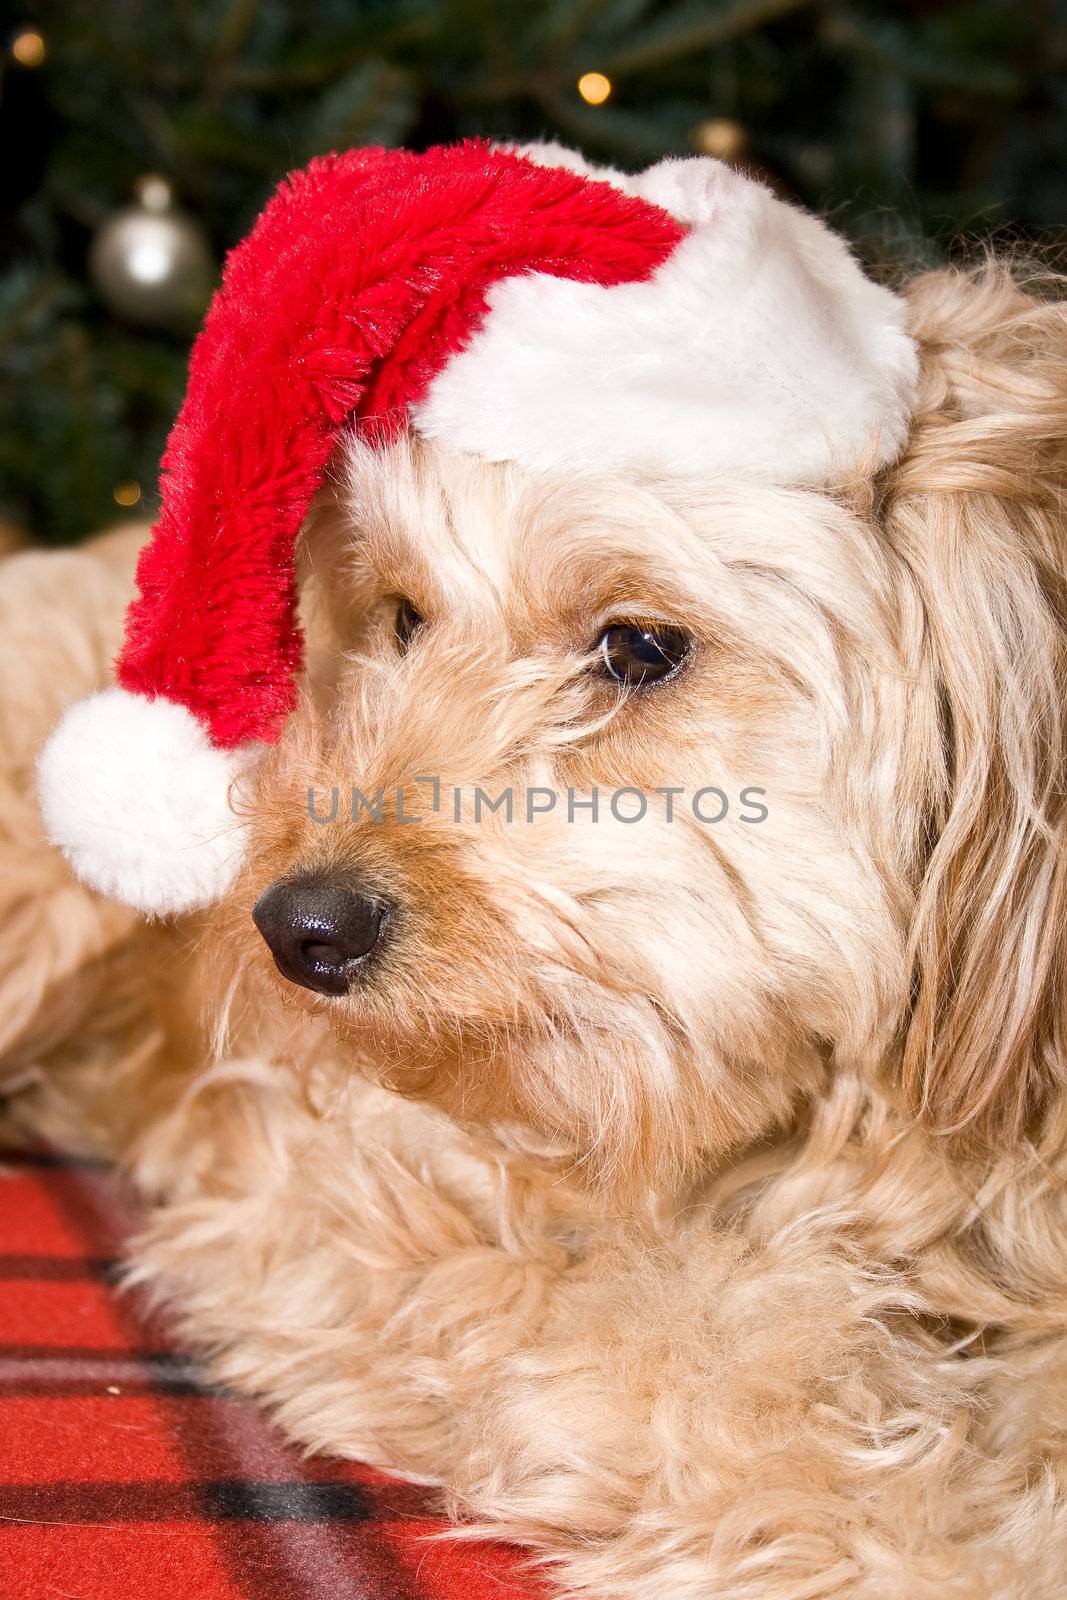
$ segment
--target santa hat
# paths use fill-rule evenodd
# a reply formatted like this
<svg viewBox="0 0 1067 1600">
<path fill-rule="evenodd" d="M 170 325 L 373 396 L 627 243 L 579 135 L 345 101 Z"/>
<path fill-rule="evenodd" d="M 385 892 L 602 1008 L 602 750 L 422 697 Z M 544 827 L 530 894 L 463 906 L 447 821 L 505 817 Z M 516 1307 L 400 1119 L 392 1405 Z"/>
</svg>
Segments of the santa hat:
<svg viewBox="0 0 1067 1600">
<path fill-rule="evenodd" d="M 407 427 L 462 451 L 537 468 L 737 474 L 788 485 L 827 485 L 886 462 L 901 449 L 912 403 L 916 360 L 899 299 L 867 279 L 843 243 L 817 220 L 715 160 L 667 160 L 636 176 L 589 169 L 577 155 L 549 145 L 512 152 L 476 142 L 418 153 L 366 149 L 320 159 L 283 183 L 246 240 L 234 250 L 192 356 L 187 394 L 163 458 L 162 513 L 140 561 L 117 684 L 70 709 L 40 756 L 40 797 L 46 830 L 87 883 L 148 913 L 175 912 L 213 901 L 231 884 L 243 851 L 243 827 L 228 803 L 233 781 L 278 734 L 293 702 L 301 657 L 294 573 L 294 541 L 344 429 L 385 443 Z"/>
</svg>

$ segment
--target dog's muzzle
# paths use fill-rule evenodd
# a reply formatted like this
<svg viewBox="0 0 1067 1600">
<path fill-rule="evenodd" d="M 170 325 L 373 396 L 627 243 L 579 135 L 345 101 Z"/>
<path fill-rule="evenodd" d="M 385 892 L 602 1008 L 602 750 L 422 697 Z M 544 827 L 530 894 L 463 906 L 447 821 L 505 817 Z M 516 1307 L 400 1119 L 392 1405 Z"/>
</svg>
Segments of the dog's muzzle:
<svg viewBox="0 0 1067 1600">
<path fill-rule="evenodd" d="M 277 880 L 255 901 L 252 918 L 271 951 L 278 970 L 291 982 L 332 997 L 346 994 L 382 938 L 392 909 L 384 900 L 365 894 L 353 880 L 324 875 L 310 874 Z"/>
</svg>

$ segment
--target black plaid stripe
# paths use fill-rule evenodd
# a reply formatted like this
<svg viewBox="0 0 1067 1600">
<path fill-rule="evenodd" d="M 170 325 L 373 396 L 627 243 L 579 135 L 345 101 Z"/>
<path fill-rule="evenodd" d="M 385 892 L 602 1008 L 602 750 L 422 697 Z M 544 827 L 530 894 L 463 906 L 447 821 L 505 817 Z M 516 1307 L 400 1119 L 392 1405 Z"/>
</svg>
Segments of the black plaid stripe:
<svg viewBox="0 0 1067 1600">
<path fill-rule="evenodd" d="M 44 1255 L 0 1253 L 0 1280 L 9 1281 L 25 1280 L 39 1282 L 96 1280 L 112 1284 L 117 1283 L 118 1263 L 114 1257 L 79 1257 L 71 1259 Z"/>
<path fill-rule="evenodd" d="M 195 1521 L 266 1523 L 295 1522 L 305 1523 L 366 1522 L 375 1514 L 368 1498 L 353 1486 L 338 1483 L 260 1482 L 234 1478 L 182 1483 L 109 1482 L 103 1483 L 62 1482 L 38 1485 L 0 1485 L 0 1520 L 53 1524 L 69 1523 Z"/>
<path fill-rule="evenodd" d="M 101 1393 L 191 1395 L 219 1393 L 218 1389 L 205 1378 L 195 1364 L 170 1354 L 101 1350 L 89 1348 L 30 1345 L 0 1345 L 0 1395 L 61 1397 Z"/>
<path fill-rule="evenodd" d="M 111 1170 L 108 1164 L 101 1159 L 85 1155 L 65 1154 L 39 1149 L 4 1148 L 0 1153 L 0 1168 L 28 1168 L 41 1170 L 82 1171 L 107 1173 Z"/>
</svg>

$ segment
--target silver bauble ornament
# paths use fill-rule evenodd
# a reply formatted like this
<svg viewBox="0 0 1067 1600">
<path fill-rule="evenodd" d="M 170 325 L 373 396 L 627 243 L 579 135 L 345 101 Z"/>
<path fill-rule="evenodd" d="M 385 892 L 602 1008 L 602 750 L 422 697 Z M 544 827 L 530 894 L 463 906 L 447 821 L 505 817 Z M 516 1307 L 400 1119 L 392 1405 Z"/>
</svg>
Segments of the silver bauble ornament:
<svg viewBox="0 0 1067 1600">
<path fill-rule="evenodd" d="M 175 205 L 169 182 L 158 175 L 144 176 L 135 187 L 136 203 L 113 216 L 102 226 L 92 242 L 89 259 L 90 274 L 95 287 L 111 310 L 127 320 L 156 325 L 182 325 L 197 321 L 205 308 L 215 277 L 215 265 L 206 237 L 197 223 Z"/>
</svg>

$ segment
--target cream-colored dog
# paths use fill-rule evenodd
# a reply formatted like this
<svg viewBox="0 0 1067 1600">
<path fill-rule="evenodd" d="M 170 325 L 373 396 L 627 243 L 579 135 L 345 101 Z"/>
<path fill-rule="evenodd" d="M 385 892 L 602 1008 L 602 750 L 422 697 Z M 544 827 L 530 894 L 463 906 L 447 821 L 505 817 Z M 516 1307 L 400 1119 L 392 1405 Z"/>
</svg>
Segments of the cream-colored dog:
<svg viewBox="0 0 1067 1600">
<path fill-rule="evenodd" d="M 221 908 L 152 926 L 80 888 L 39 834 L 32 791 L 35 751 L 65 704 L 105 682 L 131 580 L 132 538 L 113 536 L 76 554 L 14 554 L 0 566 L 0 1023 L 9 1127 L 118 1158 L 152 1204 L 134 1262 L 220 1378 L 265 1400 L 294 1439 L 447 1486 L 456 1513 L 542 1552 L 561 1586 L 605 1600 L 1050 1600 L 1067 1590 L 1067 311 L 991 270 L 919 277 L 906 292 L 921 359 L 920 404 L 900 461 L 831 495 L 731 479 L 533 473 L 408 439 L 379 452 L 352 443 L 302 542 L 309 662 L 301 705 L 246 798 L 252 846 Z M 729 801 L 721 821 L 700 820 L 692 797 L 714 787 Z M 330 983 L 345 960 L 365 961 L 358 984 Z M 511 791 L 515 814 L 473 803 Z M 600 812 L 567 801 L 598 789 Z"/>
</svg>

